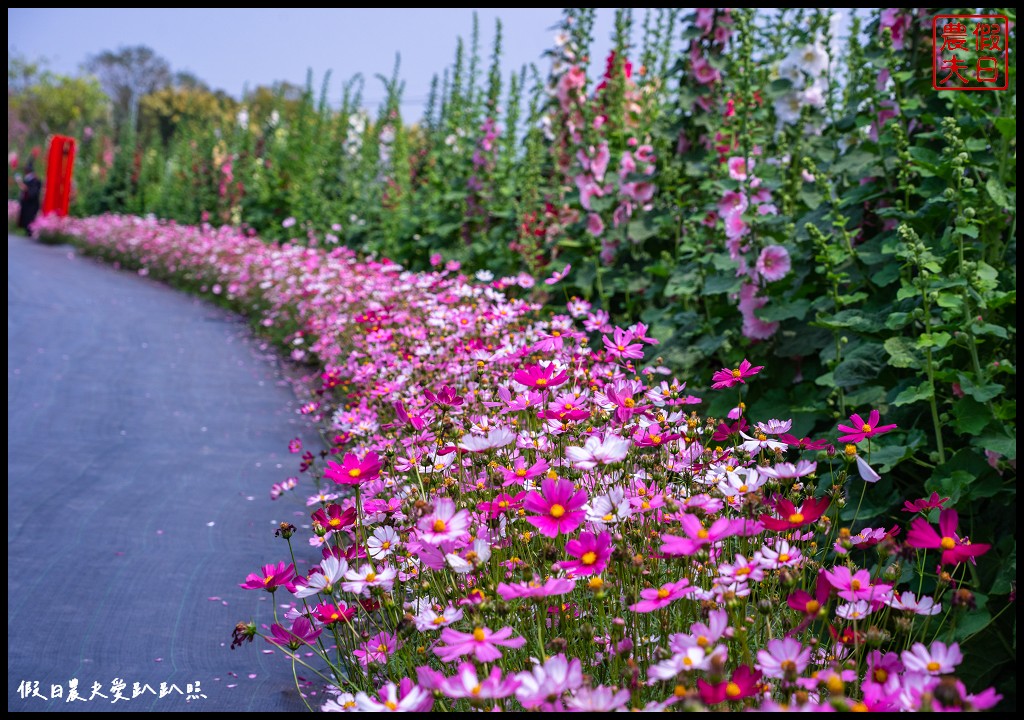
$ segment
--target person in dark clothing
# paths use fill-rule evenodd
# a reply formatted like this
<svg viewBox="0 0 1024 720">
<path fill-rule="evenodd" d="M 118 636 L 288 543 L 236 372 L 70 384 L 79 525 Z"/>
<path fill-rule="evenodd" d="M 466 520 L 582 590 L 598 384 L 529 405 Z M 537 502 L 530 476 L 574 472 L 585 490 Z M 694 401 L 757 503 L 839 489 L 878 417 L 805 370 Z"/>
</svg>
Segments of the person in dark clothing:
<svg viewBox="0 0 1024 720">
<path fill-rule="evenodd" d="M 19 198 L 20 208 L 18 226 L 28 232 L 40 209 L 40 199 L 42 188 L 41 182 L 35 173 L 33 163 L 29 162 L 26 168 L 26 175 L 18 181 L 22 191 Z"/>
</svg>

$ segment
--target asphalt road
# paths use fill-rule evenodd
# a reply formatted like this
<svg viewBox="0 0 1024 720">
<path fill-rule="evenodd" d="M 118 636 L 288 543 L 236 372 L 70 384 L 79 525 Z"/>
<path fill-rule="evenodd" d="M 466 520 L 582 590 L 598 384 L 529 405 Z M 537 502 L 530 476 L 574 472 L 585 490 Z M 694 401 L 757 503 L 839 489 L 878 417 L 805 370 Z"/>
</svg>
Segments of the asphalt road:
<svg viewBox="0 0 1024 720">
<path fill-rule="evenodd" d="M 272 532 L 280 521 L 309 522 L 301 499 L 269 500 L 269 486 L 297 472 L 298 458 L 288 453 L 287 441 L 305 433 L 294 396 L 282 379 L 276 361 L 252 339 L 242 319 L 147 279 L 78 256 L 67 246 L 47 247 L 20 236 L 8 237 L 8 710 L 265 711 L 303 709 L 288 662 L 263 641 L 230 651 L 231 630 L 240 619 L 271 623 L 273 599 L 268 593 L 242 590 L 237 585 L 263 563 L 287 558 L 287 548 Z M 187 685 L 199 682 L 198 698 L 186 703 Z M 73 678 L 84 701 L 67 701 Z M 121 681 L 126 685 L 118 701 L 111 686 Z M 160 699 L 160 683 L 167 683 L 169 694 Z M 95 682 L 101 695 L 89 700 Z M 135 682 L 143 694 L 132 698 Z"/>
</svg>

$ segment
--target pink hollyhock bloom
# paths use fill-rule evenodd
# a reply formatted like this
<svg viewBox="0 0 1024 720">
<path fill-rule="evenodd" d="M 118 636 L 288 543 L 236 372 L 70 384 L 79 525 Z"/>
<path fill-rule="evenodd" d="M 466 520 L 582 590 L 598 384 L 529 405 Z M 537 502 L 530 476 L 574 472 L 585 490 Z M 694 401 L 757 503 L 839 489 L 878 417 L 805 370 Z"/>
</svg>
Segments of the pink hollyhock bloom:
<svg viewBox="0 0 1024 720">
<path fill-rule="evenodd" d="M 351 485 L 357 485 L 374 480 L 379 477 L 382 467 L 382 463 L 375 452 L 369 450 L 361 461 L 354 453 L 346 453 L 341 464 L 328 460 L 327 467 L 324 471 L 324 477 L 338 484 Z"/>
<path fill-rule="evenodd" d="M 690 593 L 694 592 L 696 588 L 690 585 L 689 579 L 684 578 L 673 583 L 668 583 L 658 588 L 648 588 L 640 591 L 641 601 L 629 606 L 630 610 L 643 613 L 650 612 L 665 607 L 674 601 L 681 598 Z"/>
<path fill-rule="evenodd" d="M 413 712 L 417 713 L 428 712 L 432 707 L 434 701 L 429 691 L 415 685 L 414 681 L 409 678 L 403 678 L 397 686 L 392 682 L 388 682 L 378 693 L 378 700 L 361 691 L 356 694 L 355 699 L 357 710 L 361 712 Z"/>
<path fill-rule="evenodd" d="M 577 492 L 572 482 L 568 480 L 545 478 L 541 483 L 541 492 L 533 491 L 528 494 L 523 503 L 524 510 L 537 514 L 525 517 L 525 520 L 538 529 L 541 534 L 551 537 L 572 532 L 584 521 L 587 512 L 582 509 L 587 500 L 587 492 L 582 489 Z"/>
<path fill-rule="evenodd" d="M 559 371 L 554 363 L 528 366 L 515 371 L 512 376 L 513 380 L 527 387 L 549 388 L 558 386 L 567 381 L 568 376 L 565 370 Z"/>
<path fill-rule="evenodd" d="M 557 699 L 564 693 L 574 691 L 581 687 L 583 683 L 582 665 L 580 659 L 567 660 L 564 654 L 558 654 L 547 659 L 543 664 L 537 662 L 531 670 L 518 673 L 516 678 L 521 683 L 516 692 L 517 699 L 527 709 L 539 708 L 543 710 L 551 710 L 562 703 Z"/>
<path fill-rule="evenodd" d="M 765 649 L 758 651 L 757 656 L 760 669 L 766 677 L 785 679 L 793 681 L 810 665 L 811 648 L 792 638 L 770 640 Z"/>
<path fill-rule="evenodd" d="M 749 231 L 749 227 L 743 219 L 741 213 L 732 213 L 725 216 L 724 220 L 726 237 L 731 240 L 737 240 L 746 235 Z"/>
<path fill-rule="evenodd" d="M 513 628 L 507 627 L 495 631 L 482 627 L 476 627 L 472 633 L 465 633 L 446 627 L 440 635 L 440 641 L 447 645 L 434 647 L 434 653 L 438 655 L 443 662 L 450 662 L 466 655 L 471 655 L 481 662 L 492 662 L 503 657 L 499 647 L 520 648 L 527 642 L 523 637 L 511 637 L 514 632 Z"/>
<path fill-rule="evenodd" d="M 291 631 L 276 623 L 271 626 L 271 636 L 266 638 L 267 642 L 295 651 L 305 646 L 311 645 L 321 635 L 322 629 L 314 629 L 310 620 L 305 617 L 299 617 L 293 623 Z"/>
<path fill-rule="evenodd" d="M 470 521 L 470 514 L 466 509 L 456 510 L 455 502 L 447 498 L 441 498 L 434 501 L 432 511 L 420 519 L 417 524 L 418 534 L 418 539 L 424 542 L 436 545 L 443 542 L 457 540 L 467 533 Z"/>
<path fill-rule="evenodd" d="M 748 207 L 748 199 L 746 195 L 740 192 L 734 191 L 726 191 L 718 203 L 718 213 L 724 217 L 734 214 L 741 215 Z"/>
<path fill-rule="evenodd" d="M 806 498 L 798 510 L 789 499 L 780 499 L 775 504 L 775 510 L 782 518 L 776 518 L 767 514 L 762 514 L 760 519 L 768 529 L 778 532 L 786 531 L 792 529 L 815 523 L 824 513 L 831 501 L 827 496 L 820 498 Z"/>
<path fill-rule="evenodd" d="M 749 164 L 741 157 L 730 157 L 727 161 L 727 166 L 730 178 L 734 180 L 741 181 L 746 180 L 748 176 L 748 172 L 753 169 L 754 161 L 751 157 Z"/>
<path fill-rule="evenodd" d="M 598 575 L 604 570 L 613 550 L 610 534 L 602 531 L 599 535 L 584 532 L 576 539 L 571 540 L 566 543 L 565 549 L 568 554 L 576 558 L 576 560 L 559 561 L 559 568 L 572 575 Z"/>
<path fill-rule="evenodd" d="M 500 583 L 497 587 L 497 592 L 505 601 L 520 598 L 540 598 L 566 594 L 572 591 L 576 585 L 575 580 L 563 578 L 551 578 L 542 583 L 537 577 L 528 583 L 516 583 L 512 584 Z"/>
<path fill-rule="evenodd" d="M 601 142 L 598 147 L 595 155 L 589 167 L 591 173 L 597 182 L 602 182 L 610 160 L 610 151 L 606 142 Z"/>
<path fill-rule="evenodd" d="M 290 591 L 294 591 L 294 585 L 295 569 L 293 564 L 286 565 L 282 560 L 277 565 L 271 564 L 263 565 L 260 574 L 248 574 L 246 582 L 239 585 L 242 589 L 263 589 L 273 593 L 279 587 L 283 586 Z"/>
<path fill-rule="evenodd" d="M 480 679 L 477 668 L 471 663 L 463 662 L 459 666 L 455 676 L 445 679 L 438 689 L 447 697 L 452 699 L 467 698 L 474 700 L 490 700 L 508 697 L 514 694 L 520 683 L 514 676 L 502 677 L 502 670 L 498 667 L 491 668 L 490 674 Z"/>
<path fill-rule="evenodd" d="M 755 267 L 762 278 L 769 282 L 774 282 L 782 279 L 790 272 L 791 266 L 790 256 L 785 247 L 778 245 L 771 245 L 762 250 L 756 262 Z"/>
<path fill-rule="evenodd" d="M 904 511 L 913 513 L 920 512 L 935 508 L 944 509 L 944 503 L 949 501 L 950 497 L 940 497 L 937 492 L 933 492 L 929 498 L 915 500 L 913 501 L 905 501 L 903 509 Z"/>
<path fill-rule="evenodd" d="M 934 675 L 942 675 L 952 673 L 963 659 L 958 643 L 954 643 L 948 646 L 944 642 L 936 641 L 931 644 L 930 648 L 919 642 L 901 653 L 901 659 L 905 666 L 907 672 Z"/>
<path fill-rule="evenodd" d="M 591 235 L 595 237 L 599 237 L 604 233 L 605 225 L 600 215 L 592 212 L 588 214 L 586 228 Z"/>
<path fill-rule="evenodd" d="M 896 424 L 885 425 L 879 426 L 880 414 L 878 410 L 872 410 L 866 422 L 859 414 L 851 414 L 850 419 L 852 426 L 838 424 L 838 430 L 847 434 L 838 437 L 839 442 L 848 442 L 857 443 L 867 438 L 882 434 L 896 428 Z"/>
<path fill-rule="evenodd" d="M 732 369 L 724 368 L 714 373 L 712 379 L 713 380 L 712 389 L 720 389 L 732 387 L 738 384 L 745 384 L 746 379 L 755 375 L 765 368 L 762 366 L 753 366 L 748 360 L 744 359 L 737 368 Z"/>
<path fill-rule="evenodd" d="M 571 264 L 566 264 L 562 270 L 554 272 L 551 277 L 544 280 L 545 284 L 549 285 L 553 285 L 565 278 L 571 269 Z"/>
<path fill-rule="evenodd" d="M 602 439 L 596 435 L 588 437 L 583 448 L 572 446 L 566 448 L 566 457 L 572 462 L 574 467 L 585 470 L 593 469 L 600 464 L 608 464 L 621 461 L 626 457 L 630 445 L 629 441 L 613 433 L 608 432 Z"/>
<path fill-rule="evenodd" d="M 741 665 L 734 672 L 730 680 L 713 685 L 702 679 L 697 679 L 697 686 L 702 702 L 708 705 L 718 704 L 725 701 L 738 701 L 758 694 L 760 690 L 761 671 L 755 670 L 746 665 Z"/>
<path fill-rule="evenodd" d="M 954 565 L 977 557 L 987 552 L 990 548 L 990 544 L 978 543 L 970 543 L 956 534 L 958 523 L 958 512 L 952 509 L 943 509 L 940 514 L 938 533 L 923 516 L 915 518 L 907 535 L 906 542 L 910 547 L 942 550 L 942 563 Z"/>
<path fill-rule="evenodd" d="M 680 525 L 687 537 L 681 537 L 666 533 L 661 536 L 663 543 L 660 548 L 661 552 L 667 555 L 680 555 L 689 556 L 695 554 L 703 547 L 711 544 L 721 539 L 735 534 L 732 520 L 725 518 L 719 518 L 709 528 L 705 528 L 701 520 L 694 515 L 684 513 L 680 518 Z"/>
</svg>

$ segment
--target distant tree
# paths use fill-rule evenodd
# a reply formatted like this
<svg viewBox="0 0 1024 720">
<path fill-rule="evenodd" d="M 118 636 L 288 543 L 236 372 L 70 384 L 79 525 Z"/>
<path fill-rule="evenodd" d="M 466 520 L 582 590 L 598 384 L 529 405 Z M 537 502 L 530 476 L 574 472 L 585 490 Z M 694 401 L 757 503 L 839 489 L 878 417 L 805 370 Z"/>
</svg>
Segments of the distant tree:
<svg viewBox="0 0 1024 720">
<path fill-rule="evenodd" d="M 141 100 L 139 128 L 142 137 L 150 137 L 153 132 L 157 134 L 166 147 L 179 129 L 186 124 L 194 123 L 207 127 L 221 127 L 234 122 L 238 111 L 238 102 L 222 91 L 213 91 L 203 82 L 191 74 L 179 74 L 175 76 L 175 86 L 161 89 L 147 95 Z"/>
<path fill-rule="evenodd" d="M 171 85 L 172 75 L 169 63 L 150 48 L 141 46 L 123 47 L 116 51 L 105 51 L 90 58 L 83 66 L 98 78 L 103 89 L 114 103 L 114 123 L 119 127 L 126 123 L 136 128 L 139 104 L 144 96 Z"/>
</svg>

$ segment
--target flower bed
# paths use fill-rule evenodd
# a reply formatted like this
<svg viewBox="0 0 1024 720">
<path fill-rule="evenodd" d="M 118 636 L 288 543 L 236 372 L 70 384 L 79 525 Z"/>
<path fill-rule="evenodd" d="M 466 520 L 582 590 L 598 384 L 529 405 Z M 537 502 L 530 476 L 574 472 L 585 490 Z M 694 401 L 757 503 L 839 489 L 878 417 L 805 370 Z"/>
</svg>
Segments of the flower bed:
<svg viewBox="0 0 1024 720">
<path fill-rule="evenodd" d="M 842 421 L 829 437 L 797 438 L 790 418 L 748 417 L 744 390 L 767 372 L 745 361 L 702 378 L 676 378 L 651 354 L 656 342 L 641 322 L 621 329 L 582 300 L 570 299 L 567 315 L 553 315 L 514 294 L 529 292 L 534 280 L 525 276 L 473 282 L 453 265 L 431 273 L 413 274 L 385 260 L 360 259 L 348 250 L 269 245 L 235 231 L 113 216 L 80 220 L 41 218 L 35 232 L 68 237 L 85 251 L 219 299 L 241 310 L 299 360 L 318 369 L 305 412 L 321 429 L 329 450 L 317 455 L 293 442 L 304 478 L 284 480 L 271 494 L 308 496 L 309 526 L 281 525 L 267 564 L 245 577 L 241 587 L 274 593 L 275 623 L 240 622 L 232 647 L 262 638 L 298 664 L 308 702 L 325 710 L 571 710 L 660 709 L 945 710 L 990 708 L 1001 700 L 994 688 L 968 687 L 956 677 L 970 639 L 981 630 L 973 581 L 989 545 L 969 541 L 967 525 L 945 497 L 907 498 L 899 521 L 869 528 L 860 518 L 866 485 L 880 480 L 871 460 L 893 426 L 870 407 Z M 700 415 L 703 387 L 735 398 L 726 419 Z M 312 553 L 316 565 L 297 574 L 298 559 Z"/>
</svg>

